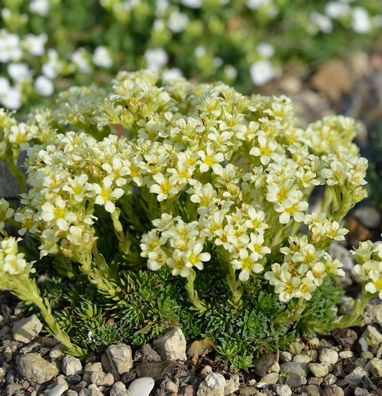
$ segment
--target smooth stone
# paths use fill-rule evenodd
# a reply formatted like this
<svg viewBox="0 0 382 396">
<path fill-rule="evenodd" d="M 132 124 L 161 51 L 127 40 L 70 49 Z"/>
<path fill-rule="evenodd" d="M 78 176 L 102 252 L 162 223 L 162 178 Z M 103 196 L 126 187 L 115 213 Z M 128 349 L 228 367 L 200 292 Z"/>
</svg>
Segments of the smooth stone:
<svg viewBox="0 0 382 396">
<path fill-rule="evenodd" d="M 130 346 L 126 344 L 122 343 L 117 343 L 119 344 L 114 344 L 109 346 L 106 350 L 106 356 L 113 370 L 114 368 L 119 375 L 127 373 L 132 369 L 133 365 L 133 361 L 132 350 Z"/>
<path fill-rule="evenodd" d="M 187 360 L 186 351 L 186 340 L 184 335 L 182 331 L 178 326 L 153 342 L 155 348 L 157 348 L 161 356 L 164 360 L 177 361 L 175 360 L 185 361 Z"/>
<path fill-rule="evenodd" d="M 139 378 L 133 381 L 129 386 L 127 392 L 128 396 L 149 396 L 151 392 L 154 387 L 155 383 L 154 379 L 149 377 L 142 377 L 144 378 Z"/>
<path fill-rule="evenodd" d="M 337 363 L 338 359 L 338 353 L 334 350 L 326 348 L 324 348 L 320 350 L 319 356 L 319 360 L 321 363 L 330 364 L 334 365 L 333 364 Z"/>
<path fill-rule="evenodd" d="M 59 371 L 57 367 L 53 364 L 42 358 L 39 354 L 34 353 L 30 353 L 20 357 L 17 365 L 20 375 L 29 381 L 33 383 L 42 384 L 52 379 L 58 375 Z"/>
<path fill-rule="evenodd" d="M 15 323 L 12 329 L 12 332 L 14 340 L 27 344 L 34 340 L 41 331 L 43 327 L 43 325 L 36 315 L 32 315 L 21 319 Z"/>
<path fill-rule="evenodd" d="M 224 377 L 220 374 L 216 373 L 210 373 L 200 384 L 197 392 L 197 396 L 224 396 L 225 394 L 224 390 L 226 385 L 226 381 Z"/>
<path fill-rule="evenodd" d="M 69 355 L 66 355 L 63 359 L 61 365 L 61 370 L 66 376 L 70 376 L 80 374 L 82 371 L 82 364 L 80 360 L 79 359 Z"/>
</svg>

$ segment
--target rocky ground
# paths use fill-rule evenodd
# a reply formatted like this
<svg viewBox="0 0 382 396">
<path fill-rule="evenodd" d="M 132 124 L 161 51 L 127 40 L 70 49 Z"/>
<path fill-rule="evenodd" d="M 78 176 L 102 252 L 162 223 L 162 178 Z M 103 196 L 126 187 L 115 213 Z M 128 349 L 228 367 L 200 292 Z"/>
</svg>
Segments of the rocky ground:
<svg viewBox="0 0 382 396">
<path fill-rule="evenodd" d="M 221 362 L 214 361 L 213 355 L 201 356 L 197 362 L 188 356 L 189 345 L 180 329 L 176 328 L 152 343 L 136 351 L 126 344 L 110 345 L 102 356 L 84 361 L 66 355 L 54 339 L 44 336 L 41 323 L 35 315 L 28 316 L 17 307 L 16 301 L 5 294 L 0 294 L 0 395 L 96 396 L 100 395 L 123 396 L 174 396 L 273 395 L 286 396 L 295 395 L 324 396 L 358 395 L 382 395 L 382 303 L 376 299 L 367 307 L 363 326 L 335 330 L 330 336 L 301 340 L 292 344 L 289 351 L 283 351 L 261 357 L 248 372 L 231 373 Z M 287 94 L 296 102 L 302 119 L 309 122 L 330 113 L 341 113 L 355 117 L 364 122 L 365 130 L 356 139 L 366 155 L 369 141 L 369 132 L 382 122 L 382 56 L 357 53 L 346 62 L 335 60 L 319 67 L 308 73 L 297 70 L 290 70 L 285 77 L 265 87 L 263 94 Z M 348 246 L 364 239 L 379 238 L 381 230 L 381 218 L 379 212 L 368 203 L 364 203 L 346 220 L 349 231 Z M 352 270 L 352 260 L 345 246 L 337 244 L 331 247 L 331 253 L 344 263 L 347 275 L 343 282 L 348 294 L 340 308 L 343 314 L 351 308 L 357 289 L 357 281 Z M 0 183 L 0 196 L 14 197 L 14 188 L 9 191 L 2 190 L 4 183 Z M 0 182 L 3 172 L 0 168 Z"/>
</svg>

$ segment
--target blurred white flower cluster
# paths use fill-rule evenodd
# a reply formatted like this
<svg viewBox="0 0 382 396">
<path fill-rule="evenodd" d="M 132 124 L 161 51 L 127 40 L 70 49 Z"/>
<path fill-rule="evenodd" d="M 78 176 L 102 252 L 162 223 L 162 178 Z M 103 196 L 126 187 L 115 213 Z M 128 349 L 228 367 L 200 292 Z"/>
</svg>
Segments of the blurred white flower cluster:
<svg viewBox="0 0 382 396">
<path fill-rule="evenodd" d="M 342 240 L 347 231 L 341 225 L 341 220 L 352 207 L 365 196 L 364 177 L 367 164 L 351 142 L 357 129 L 356 122 L 344 117 L 330 117 L 310 125 L 306 130 L 298 128 L 290 100 L 284 97 L 245 96 L 223 84 L 193 84 L 180 77 L 167 80 L 150 71 L 119 74 L 110 95 L 94 89 L 74 88 L 63 94 L 54 112 L 38 113 L 25 123 L 18 124 L 3 116 L 4 133 L 11 147 L 33 140 L 41 142 L 28 147 L 27 171 L 29 191 L 22 196 L 23 207 L 14 214 L 23 234 L 26 230 L 40 241 L 40 255 L 61 255 L 89 269 L 94 257 L 98 237 L 95 225 L 101 208 L 111 221 L 122 252 L 134 262 L 146 258 L 149 269 L 156 270 L 164 266 L 170 267 L 173 274 L 187 278 L 190 295 L 195 299 L 192 285 L 197 272 L 209 265 L 225 268 L 234 300 L 239 300 L 243 282 L 265 278 L 273 285 L 282 302 L 296 298 L 308 300 L 327 275 L 342 275 L 340 262 L 331 259 L 326 251 L 332 240 Z M 325 186 L 325 196 L 320 213 L 309 214 L 309 196 L 316 186 Z M 46 133 L 38 136 L 39 129 Z"/>
</svg>

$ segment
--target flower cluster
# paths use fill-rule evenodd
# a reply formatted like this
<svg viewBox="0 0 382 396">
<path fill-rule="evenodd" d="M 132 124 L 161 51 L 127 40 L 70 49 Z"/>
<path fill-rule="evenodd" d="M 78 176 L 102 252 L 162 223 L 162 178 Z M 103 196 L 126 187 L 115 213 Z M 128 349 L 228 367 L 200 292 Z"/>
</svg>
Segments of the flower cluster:
<svg viewBox="0 0 382 396">
<path fill-rule="evenodd" d="M 377 295 L 382 299 L 382 243 L 380 242 L 372 243 L 370 240 L 365 242 L 360 242 L 360 246 L 356 249 L 352 251 L 356 264 L 354 268 L 360 279 L 366 292 L 372 295 Z"/>
<path fill-rule="evenodd" d="M 356 45 L 373 42 L 382 24 L 381 8 L 375 0 L 338 0 L 321 3 L 299 0 L 292 3 L 281 0 L 249 0 L 245 1 L 219 0 L 210 1 L 196 0 L 173 1 L 165 0 L 92 0 L 87 3 L 73 2 L 69 8 L 64 0 L 46 0 L 20 1 L 5 0 L 0 10 L 2 18 L 0 29 L 0 105 L 10 109 L 18 109 L 27 101 L 42 101 L 67 85 L 68 78 L 76 83 L 104 82 L 106 77 L 117 70 L 124 69 L 134 70 L 143 66 L 157 72 L 161 70 L 169 79 L 183 75 L 201 80 L 219 79 L 234 84 L 243 91 L 251 90 L 253 86 L 262 85 L 279 76 L 282 71 L 281 66 L 293 56 L 293 61 L 299 59 L 303 62 L 339 54 L 348 50 L 349 37 L 355 37 L 350 42 Z M 304 37 L 305 46 L 296 45 L 299 37 Z"/>
<path fill-rule="evenodd" d="M 147 70 L 136 73 L 119 73 L 110 94 L 97 90 L 76 88 L 62 94 L 55 111 L 33 116 L 28 125 L 37 117 L 50 133 L 27 150 L 27 180 L 30 190 L 21 197 L 23 205 L 15 215 L 23 233 L 27 231 L 40 241 L 41 256 L 58 255 L 80 264 L 80 268 L 98 284 L 108 266 L 99 258 L 97 224 L 104 217 L 109 217 L 121 250 L 132 263 L 146 259 L 148 268 L 155 271 L 164 266 L 170 267 L 173 274 L 187 278 L 187 285 L 192 301 L 197 303 L 193 283 L 205 266 L 218 266 L 227 272 L 227 283 L 232 292 L 233 300 L 238 302 L 243 292 L 243 283 L 266 277 L 282 301 L 296 298 L 308 300 L 327 275 L 341 275 L 340 262 L 331 259 L 326 250 L 333 240 L 342 240 L 347 231 L 341 226 L 341 219 L 353 205 L 365 196 L 364 179 L 366 164 L 351 141 L 357 128 L 356 122 L 343 117 L 330 117 L 311 125 L 305 131 L 297 125 L 291 102 L 285 97 L 244 96 L 224 84 L 191 84 L 182 78 L 168 79 Z M 309 213 L 309 196 L 316 186 L 323 186 L 325 194 L 320 213 Z M 107 290 L 113 282 L 103 284 L 103 291 Z M 325 143 L 319 139 L 328 136 Z"/>
</svg>

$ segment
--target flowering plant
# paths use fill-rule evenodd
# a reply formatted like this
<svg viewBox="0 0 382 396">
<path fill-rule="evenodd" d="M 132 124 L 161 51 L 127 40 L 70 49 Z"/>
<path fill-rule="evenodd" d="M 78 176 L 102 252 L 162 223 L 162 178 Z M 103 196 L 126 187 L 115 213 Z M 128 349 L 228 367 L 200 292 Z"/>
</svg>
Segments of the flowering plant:
<svg viewBox="0 0 382 396">
<path fill-rule="evenodd" d="M 94 80 L 100 83 L 107 81 L 110 75 L 121 69 L 135 70 L 144 67 L 157 71 L 162 70 L 170 76 L 183 75 L 201 80 L 219 79 L 231 83 L 241 90 L 246 92 L 279 76 L 282 71 L 281 66 L 288 62 L 309 62 L 349 53 L 349 42 L 355 47 L 371 46 L 377 38 L 381 25 L 381 9 L 375 0 L 344 0 L 320 2 L 313 1 L 257 0 L 236 1 L 230 0 L 90 0 L 86 3 L 73 0 L 6 0 L 2 3 L 0 29 L 0 104 L 6 108 L 17 109 L 24 103 L 40 102 L 66 87 L 75 84 L 87 84 Z M 303 36 L 304 46 L 299 44 Z"/>
<path fill-rule="evenodd" d="M 27 144 L 26 172 L 28 189 L 21 197 L 21 207 L 13 214 L 22 234 L 28 233 L 37 243 L 40 261 L 49 256 L 53 271 L 69 279 L 85 279 L 107 300 L 116 301 L 116 310 L 124 311 L 123 320 L 130 320 L 132 313 L 124 307 L 133 304 L 131 280 L 138 273 L 158 280 L 166 278 L 164 287 L 183 284 L 190 303 L 179 289 L 166 290 L 164 300 L 175 292 L 185 310 L 176 320 L 181 322 L 185 311 L 207 320 L 214 308 L 214 287 L 222 292 L 235 316 L 247 311 L 250 316 L 266 297 L 273 300 L 275 324 L 279 320 L 285 336 L 304 313 L 310 311 L 330 279 L 343 275 L 342 264 L 326 252 L 331 242 L 343 240 L 347 232 L 340 222 L 348 211 L 365 196 L 364 177 L 368 162 L 360 156 L 352 141 L 358 126 L 352 119 L 330 116 L 303 129 L 297 125 L 290 99 L 283 97 L 244 96 L 224 84 L 193 84 L 181 78 L 167 79 L 149 71 L 135 72 L 118 74 L 110 94 L 98 89 L 74 88 L 62 94 L 53 110 L 35 111 L 25 123 L 18 123 L 5 112 L 2 119 L 7 153 L 17 151 L 19 141 Z M 359 271 L 370 294 L 380 291 L 381 268 L 379 264 L 368 270 L 369 253 Z M 309 200 L 311 192 L 323 190 L 322 206 L 317 212 L 310 210 Z M 21 131 L 26 131 L 24 140 L 16 138 Z M 379 250 L 373 257 L 380 261 Z"/>
</svg>

